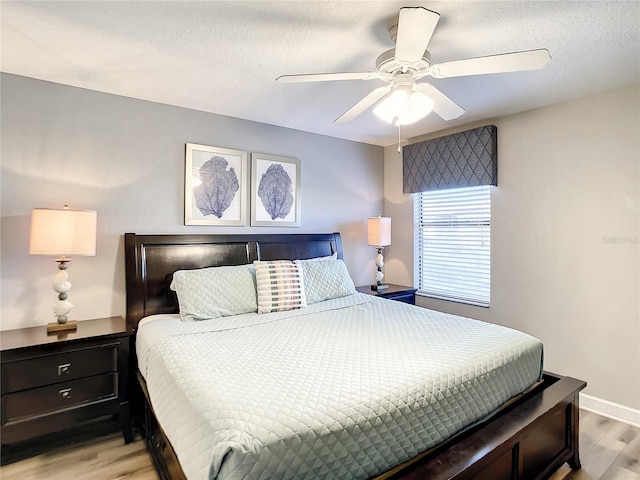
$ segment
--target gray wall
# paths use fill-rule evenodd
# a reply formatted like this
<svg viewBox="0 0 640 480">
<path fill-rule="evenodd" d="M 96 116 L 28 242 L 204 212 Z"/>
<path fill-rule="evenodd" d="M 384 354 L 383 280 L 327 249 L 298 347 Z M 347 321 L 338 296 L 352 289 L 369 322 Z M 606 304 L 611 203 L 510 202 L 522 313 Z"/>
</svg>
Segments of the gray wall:
<svg viewBox="0 0 640 480">
<path fill-rule="evenodd" d="M 633 410 L 628 418 L 640 424 L 640 84 L 491 121 L 498 126 L 498 186 L 492 190 L 492 259 L 491 306 L 487 309 L 424 298 L 418 300 L 422 306 L 509 326 L 537 336 L 545 343 L 545 367 L 549 370 L 588 381 L 587 394 L 608 401 Z M 413 229 L 413 203 L 411 197 L 402 195 L 402 160 L 393 146 L 385 148 L 385 214 L 393 217 L 393 244 L 386 249 L 386 279 L 403 284 L 413 283 L 413 236 L 405 234 Z"/>
<path fill-rule="evenodd" d="M 270 233 L 341 232 L 347 265 L 356 284 L 367 284 L 375 277 L 374 250 L 366 242 L 366 219 L 383 211 L 383 148 L 249 121 L 69 87 L 2 73 L 1 82 L 2 143 L 1 152 L 1 330 L 45 324 L 54 320 L 50 309 L 56 295 L 50 285 L 58 267 L 52 257 L 28 255 L 30 211 L 35 207 L 61 207 L 66 200 L 72 208 L 98 210 L 97 257 L 74 257 L 69 270 L 72 286 L 69 299 L 76 305 L 71 318 L 82 319 L 125 314 L 123 233 Z M 184 152 L 186 142 L 299 158 L 301 162 L 302 226 L 298 228 L 183 226 Z"/>
</svg>

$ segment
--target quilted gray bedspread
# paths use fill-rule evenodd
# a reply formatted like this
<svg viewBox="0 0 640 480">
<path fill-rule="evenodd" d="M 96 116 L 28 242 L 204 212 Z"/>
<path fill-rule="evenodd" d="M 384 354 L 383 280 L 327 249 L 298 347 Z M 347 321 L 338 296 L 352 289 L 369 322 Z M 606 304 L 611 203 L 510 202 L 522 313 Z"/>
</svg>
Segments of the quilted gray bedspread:
<svg viewBox="0 0 640 480">
<path fill-rule="evenodd" d="M 514 330 L 359 293 L 292 311 L 259 315 L 254 313 L 197 322 L 181 322 L 177 316 L 159 316 L 141 324 L 137 336 L 137 352 L 140 370 L 146 380 L 152 406 L 189 479 L 364 479 L 383 473 L 494 412 L 501 404 L 528 388 L 542 377 L 542 344 L 538 339 Z"/>
</svg>

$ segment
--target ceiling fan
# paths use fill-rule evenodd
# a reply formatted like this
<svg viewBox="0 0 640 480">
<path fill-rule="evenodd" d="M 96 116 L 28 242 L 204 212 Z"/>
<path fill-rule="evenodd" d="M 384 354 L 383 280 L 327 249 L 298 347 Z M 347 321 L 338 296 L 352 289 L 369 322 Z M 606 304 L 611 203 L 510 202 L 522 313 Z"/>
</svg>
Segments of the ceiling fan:
<svg viewBox="0 0 640 480">
<path fill-rule="evenodd" d="M 523 51 L 431 64 L 431 54 L 426 50 L 441 14 L 422 7 L 405 7 L 400 9 L 397 25 L 392 26 L 389 31 L 396 47 L 381 54 L 376 61 L 376 72 L 332 73 L 284 75 L 277 78 L 276 82 L 287 83 L 346 80 L 383 80 L 387 85 L 375 89 L 335 120 L 336 124 L 350 121 L 381 100 L 375 110 L 376 114 L 390 123 L 395 120 L 397 125 L 413 123 L 433 111 L 445 121 L 455 119 L 465 113 L 464 109 L 431 84 L 424 81 L 425 77 L 444 78 L 543 69 L 551 58 L 547 49 Z"/>
</svg>

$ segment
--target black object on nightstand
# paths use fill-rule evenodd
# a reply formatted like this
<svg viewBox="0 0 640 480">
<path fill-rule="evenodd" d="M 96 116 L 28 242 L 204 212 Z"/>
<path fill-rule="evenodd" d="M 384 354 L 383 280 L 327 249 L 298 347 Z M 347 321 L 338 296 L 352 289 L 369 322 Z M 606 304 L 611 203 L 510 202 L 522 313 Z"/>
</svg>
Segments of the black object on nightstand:
<svg viewBox="0 0 640 480">
<path fill-rule="evenodd" d="M 129 444 L 133 439 L 129 407 L 129 348 L 132 331 L 122 317 L 110 317 L 92 320 L 79 321 L 77 330 L 61 332 L 57 335 L 47 335 L 46 326 L 1 331 L 1 378 L 2 414 L 0 434 L 2 445 L 2 455 L 4 464 L 9 450 L 31 440 L 92 422 L 103 417 L 119 418 L 125 442 Z M 71 441 L 75 437 L 72 430 L 59 434 Z"/>
<path fill-rule="evenodd" d="M 416 288 L 405 286 L 392 284 L 388 284 L 389 288 L 379 291 L 372 290 L 370 286 L 360 286 L 355 289 L 359 292 L 392 300 L 394 300 L 415 305 L 415 296 Z"/>
</svg>

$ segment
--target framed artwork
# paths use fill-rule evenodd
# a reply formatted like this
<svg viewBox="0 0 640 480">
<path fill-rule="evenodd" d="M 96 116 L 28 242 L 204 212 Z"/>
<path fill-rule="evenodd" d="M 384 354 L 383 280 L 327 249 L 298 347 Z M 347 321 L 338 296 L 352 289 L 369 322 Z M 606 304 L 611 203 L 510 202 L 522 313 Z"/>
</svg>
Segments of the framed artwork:
<svg viewBox="0 0 640 480">
<path fill-rule="evenodd" d="M 251 226 L 277 226 L 300 227 L 300 161 L 297 159 L 257 153 L 251 153 L 251 162 L 252 179 L 251 186 Z"/>
<path fill-rule="evenodd" d="M 185 158 L 185 225 L 247 226 L 248 197 L 248 156 L 247 152 L 209 146 L 187 143 Z"/>
</svg>

